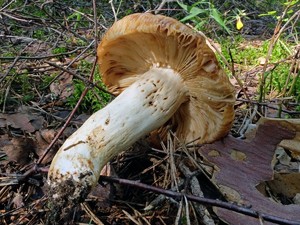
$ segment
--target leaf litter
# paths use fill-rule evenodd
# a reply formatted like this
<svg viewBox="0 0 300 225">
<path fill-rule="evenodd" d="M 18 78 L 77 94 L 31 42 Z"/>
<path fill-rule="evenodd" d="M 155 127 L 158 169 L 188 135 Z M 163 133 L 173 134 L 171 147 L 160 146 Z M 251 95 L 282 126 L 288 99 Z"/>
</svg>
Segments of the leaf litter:
<svg viewBox="0 0 300 225">
<path fill-rule="evenodd" d="M 249 207 L 259 212 L 299 221 L 300 210 L 299 203 L 299 163 L 297 159 L 298 150 L 299 120 L 278 120 L 262 119 L 257 124 L 253 124 L 251 133 L 246 134 L 247 139 L 243 140 L 229 136 L 218 142 L 201 146 L 190 146 L 190 151 L 184 151 L 188 146 L 178 143 L 174 134 L 170 134 L 167 144 L 156 149 L 147 141 L 138 143 L 128 152 L 119 155 L 111 164 L 108 170 L 113 172 L 114 176 L 118 176 L 169 189 L 199 196 L 222 199 L 241 206 Z M 34 113 L 24 106 L 16 112 L 8 114 L 1 114 L 1 129 L 9 131 L 0 136 L 0 150 L 2 159 L 0 165 L 1 174 L 0 181 L 0 204 L 6 207 L 0 208 L 0 212 L 7 216 L 0 217 L 0 221 L 7 224 L 17 219 L 19 224 L 25 224 L 29 221 L 45 220 L 47 208 L 46 202 L 47 186 L 43 181 L 47 174 L 39 174 L 31 176 L 26 183 L 20 182 L 18 175 L 25 173 L 30 167 L 43 153 L 56 134 L 56 130 L 51 128 L 40 113 Z M 120 221 L 129 221 L 142 224 L 155 222 L 159 224 L 179 222 L 183 217 L 188 217 L 191 224 L 198 224 L 199 220 L 206 224 L 213 224 L 216 217 L 230 224 L 257 224 L 259 219 L 246 216 L 220 208 L 202 207 L 195 203 L 184 200 L 179 201 L 168 197 L 159 198 L 151 193 L 118 185 L 105 183 L 97 186 L 90 194 L 87 200 L 75 212 L 75 221 L 87 222 L 88 217 L 97 222 L 105 221 L 111 224 Z M 62 142 L 60 139 L 44 160 L 43 164 L 49 163 Z M 82 114 L 74 120 L 75 124 L 83 122 L 88 116 Z M 70 135 L 74 129 L 69 126 L 70 130 L 65 135 Z M 213 190 L 213 194 L 207 192 L 206 187 Z M 199 172 L 199 168 L 205 168 L 205 170 Z M 202 155 L 207 161 L 202 161 Z M 204 177 L 203 173 L 211 175 Z M 194 155 L 187 153 L 194 151 Z"/>
</svg>

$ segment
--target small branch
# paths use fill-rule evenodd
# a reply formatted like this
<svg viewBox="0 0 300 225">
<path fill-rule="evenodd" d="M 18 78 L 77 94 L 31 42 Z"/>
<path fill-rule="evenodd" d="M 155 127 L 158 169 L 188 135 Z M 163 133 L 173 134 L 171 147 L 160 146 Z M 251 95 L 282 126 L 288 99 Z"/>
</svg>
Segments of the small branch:
<svg viewBox="0 0 300 225">
<path fill-rule="evenodd" d="M 82 101 L 84 97 L 87 93 L 90 87 L 88 86 L 86 86 L 79 99 L 77 103 L 72 111 L 69 116 L 66 122 L 49 145 L 46 149 L 43 154 L 38 160 L 36 164 L 37 166 L 41 164 L 43 160 L 55 143 L 63 132 L 67 127 L 74 115 Z M 90 84 L 92 82 L 94 73 L 95 73 L 95 69 L 97 62 L 97 61 L 95 58 L 92 69 L 90 73 L 89 80 Z M 49 65 L 49 62 L 48 63 Z"/>
<path fill-rule="evenodd" d="M 236 80 L 238 83 L 238 84 L 242 90 L 244 94 L 247 99 L 247 100 L 251 102 L 251 101 L 248 94 L 247 93 L 247 92 L 244 87 L 244 86 L 241 81 L 237 76 L 235 72 L 234 66 L 234 62 L 231 50 L 229 48 L 228 51 L 229 49 L 229 54 L 231 61 L 231 71 L 233 76 Z"/>
<path fill-rule="evenodd" d="M 105 89 L 101 87 L 100 86 L 95 84 L 90 80 L 88 80 L 72 71 L 58 65 L 54 63 L 47 61 L 46 63 L 56 68 L 58 68 L 65 72 L 70 74 L 86 83 L 88 87 L 89 86 L 91 87 L 95 86 L 96 87 L 103 92 L 108 94 L 112 96 L 113 97 L 114 97 L 116 96 Z"/>
<path fill-rule="evenodd" d="M 79 47 L 71 51 L 65 53 L 55 54 L 43 56 L 36 56 L 32 57 L 24 56 L 18 56 L 18 60 L 40 60 L 50 58 L 60 57 L 63 56 L 75 53 L 79 50 L 84 48 L 86 47 Z M 17 58 L 15 57 L 0 57 L 0 60 L 14 60 Z M 0 37 L 5 37 L 5 35 L 0 35 Z"/>
<path fill-rule="evenodd" d="M 88 42 L 88 40 L 77 33 L 71 29 L 70 29 L 62 24 L 54 17 L 45 9 L 44 4 L 43 4 L 41 8 L 47 15 L 51 20 L 52 20 L 64 30 L 66 30 L 73 34 L 76 37 L 80 39 L 85 42 Z"/>
<path fill-rule="evenodd" d="M 254 100 L 249 101 L 245 99 L 242 99 L 239 98 L 235 100 L 238 101 L 254 104 L 255 105 L 264 106 L 272 109 L 279 110 L 279 108 L 276 107 L 268 104 L 268 103 L 253 101 Z M 287 113 L 291 115 L 300 115 L 300 112 L 287 110 L 285 109 L 280 109 L 281 111 L 285 113 Z"/>
<path fill-rule="evenodd" d="M 261 213 L 246 207 L 239 206 L 235 204 L 212 199 L 194 196 L 168 190 L 141 183 L 137 181 L 133 181 L 125 179 L 115 178 L 113 177 L 101 176 L 99 180 L 103 181 L 121 184 L 130 186 L 146 190 L 156 193 L 163 194 L 167 196 L 172 198 L 181 199 L 185 196 L 188 200 L 192 201 L 207 205 L 214 206 L 226 209 L 246 215 L 256 218 L 260 217 L 267 221 L 279 224 L 290 225 L 299 225 L 300 221 L 293 221 L 264 213 Z"/>
<path fill-rule="evenodd" d="M 49 145 L 45 150 L 42 156 L 38 159 L 37 164 L 38 165 L 40 165 L 45 157 L 54 145 L 58 139 L 62 134 L 63 132 L 67 127 L 74 115 L 82 101 L 84 97 L 88 91 L 89 90 L 87 86 L 82 93 L 77 103 L 72 111 L 69 116 L 67 120 L 64 124 L 63 126 L 56 135 Z"/>
<path fill-rule="evenodd" d="M 290 7 L 290 5 L 287 5 L 285 9 L 277 23 L 275 28 L 274 33 L 270 41 L 267 54 L 265 58 L 266 61 L 265 62 L 262 73 L 261 81 L 259 87 L 259 102 L 263 102 L 265 98 L 265 89 L 264 91 L 265 86 L 265 82 L 266 76 L 265 78 L 265 73 L 267 69 L 268 63 L 271 57 L 272 52 L 275 46 L 277 41 L 284 30 L 289 23 L 300 14 L 300 10 L 299 10 L 291 16 L 285 24 L 281 27 L 283 20 L 283 19 L 287 13 L 287 12 Z"/>
<path fill-rule="evenodd" d="M 113 0 L 110 0 L 109 3 L 111 4 L 111 8 L 113 12 L 114 16 L 115 22 L 118 20 L 117 17 L 115 9 L 113 2 Z"/>
<path fill-rule="evenodd" d="M 95 52 L 97 52 L 97 48 L 98 44 L 97 46 L 98 38 L 98 34 L 97 29 L 98 31 L 97 26 L 97 17 L 96 4 L 95 0 L 93 0 L 93 10 L 94 16 L 93 14 L 94 18 L 94 38 L 95 44 L 94 42 Z M 96 60 L 97 62 L 97 59 Z"/>
</svg>

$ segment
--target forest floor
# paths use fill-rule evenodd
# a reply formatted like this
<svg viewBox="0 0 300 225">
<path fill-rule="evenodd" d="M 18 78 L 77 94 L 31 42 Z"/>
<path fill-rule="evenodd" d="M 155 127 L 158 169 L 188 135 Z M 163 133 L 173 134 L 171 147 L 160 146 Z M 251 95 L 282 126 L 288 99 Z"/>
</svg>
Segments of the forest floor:
<svg viewBox="0 0 300 225">
<path fill-rule="evenodd" d="M 293 13 L 280 23 L 272 17 L 257 15 L 270 12 L 270 8 L 260 8 L 247 1 L 226 1 L 234 5 L 217 4 L 209 7 L 212 12 L 217 8 L 222 16 L 233 11 L 232 22 L 227 25 L 231 32 L 226 33 L 214 14 L 205 15 L 202 32 L 206 34 L 236 90 L 235 119 L 230 134 L 223 139 L 210 144 L 180 143 L 174 134 L 169 131 L 166 143 L 154 144 L 146 138 L 137 142 L 128 150 L 120 154 L 107 165 L 98 184 L 83 203 L 79 204 L 60 220 L 58 224 L 244 224 L 271 224 L 300 224 L 300 78 L 300 47 L 298 38 L 299 10 L 291 6 Z M 112 99 L 111 95 L 101 91 L 103 85 L 97 68 L 95 74 L 90 74 L 95 60 L 96 43 L 115 20 L 128 14 L 151 10 L 180 20 L 195 11 L 185 11 L 174 1 L 114 1 L 98 3 L 95 19 L 92 3 L 72 2 L 7 1 L 1 6 L 0 15 L 0 71 L 0 224 L 47 224 L 47 217 L 49 213 L 47 175 L 48 168 L 55 154 L 66 138 L 79 128 L 92 113 L 108 104 Z M 190 26 L 195 27 L 200 19 L 194 16 L 188 21 Z M 237 14 L 245 26 L 237 31 L 236 26 Z M 86 87 L 90 87 L 84 98 L 79 100 Z M 285 8 L 278 5 L 277 14 L 284 12 Z M 245 16 L 241 10 L 248 7 L 249 11 Z M 267 79 L 262 86 L 262 76 Z M 88 80 L 94 75 L 93 84 Z M 94 20 L 98 26 L 95 32 Z"/>
</svg>

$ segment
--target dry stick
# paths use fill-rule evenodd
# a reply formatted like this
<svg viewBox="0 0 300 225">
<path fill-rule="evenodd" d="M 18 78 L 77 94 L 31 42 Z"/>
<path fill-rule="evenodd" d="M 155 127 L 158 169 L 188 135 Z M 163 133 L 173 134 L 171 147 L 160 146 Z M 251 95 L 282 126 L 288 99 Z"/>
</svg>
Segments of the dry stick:
<svg viewBox="0 0 300 225">
<path fill-rule="evenodd" d="M 8 6 L 15 2 L 15 0 L 12 0 L 9 2 L 0 9 L 0 12 L 7 8 Z"/>
<path fill-rule="evenodd" d="M 289 23 L 296 17 L 300 14 L 300 10 L 294 13 L 294 15 L 290 17 L 288 21 L 280 28 L 280 27 L 282 23 L 283 19 L 287 12 L 290 7 L 288 4 L 276 25 L 273 36 L 272 37 L 270 42 L 266 59 L 263 69 L 262 74 L 259 93 L 259 102 L 261 102 L 263 101 L 265 97 L 264 95 L 265 77 L 265 73 L 267 69 L 269 59 L 270 59 L 273 49 L 277 41 L 281 34 Z"/>
<path fill-rule="evenodd" d="M 165 195 L 172 198 L 181 199 L 185 196 L 188 200 L 192 201 L 207 205 L 214 206 L 226 209 L 246 215 L 256 218 L 260 217 L 267 221 L 279 224 L 286 225 L 299 225 L 300 221 L 293 221 L 264 213 L 261 213 L 254 210 L 231 203 L 225 202 L 218 200 L 195 196 L 163 189 L 153 186 L 130 180 L 117 178 L 113 177 L 104 176 L 100 176 L 100 180 L 108 182 L 131 186 L 138 188 Z"/>
<path fill-rule="evenodd" d="M 54 54 L 42 56 L 36 56 L 32 57 L 24 56 L 18 56 L 18 60 L 43 60 L 43 59 L 59 57 L 75 53 L 76 52 L 81 49 L 85 48 L 87 47 L 79 47 L 71 51 L 64 53 Z M 0 57 L 1 60 L 14 60 L 17 58 L 15 57 Z M 0 37 L 3 37 L 3 35 L 0 35 Z"/>
<path fill-rule="evenodd" d="M 1 14 L 15 20 L 21 22 L 29 22 L 27 20 L 18 18 L 9 14 L 5 12 L 0 12 L 0 16 Z"/>
<path fill-rule="evenodd" d="M 46 62 L 46 63 L 52 66 L 60 69 L 67 73 L 68 73 L 85 82 L 86 84 L 87 85 L 91 87 L 95 86 L 96 87 L 103 92 L 104 92 L 112 96 L 113 97 L 115 97 L 115 95 L 103 88 L 98 85 L 93 83 L 90 78 L 88 81 L 87 79 L 79 75 L 72 71 L 58 65 L 54 63 L 47 61 Z M 97 58 L 96 57 L 95 62 L 97 62 Z"/>
<path fill-rule="evenodd" d="M 95 0 L 93 0 L 93 10 L 94 26 L 94 40 L 95 44 L 94 42 L 95 46 L 94 46 L 95 48 L 95 52 L 97 52 L 98 35 L 97 28 L 97 17 L 96 4 Z M 97 60 L 97 55 L 96 57 L 96 62 Z"/>
<path fill-rule="evenodd" d="M 246 90 L 243 85 L 241 81 L 237 76 L 235 73 L 234 64 L 234 62 L 232 54 L 231 49 L 228 49 L 230 58 L 231 60 L 231 71 L 233 76 L 236 80 L 238 83 L 238 84 L 242 90 L 247 100 L 251 102 L 251 101 L 248 95 Z"/>
<path fill-rule="evenodd" d="M 93 41 L 78 55 L 69 63 L 68 64 L 66 67 L 67 70 L 75 61 L 76 61 L 90 48 L 93 43 L 94 45 L 94 41 Z M 53 78 L 47 85 L 42 88 L 42 89 L 46 89 L 47 88 L 59 77 L 63 74 L 63 72 L 66 72 L 64 71 L 62 72 L 60 73 Z M 52 67 L 54 65 L 53 63 Z M 80 79 L 82 79 L 81 77 Z"/>
<path fill-rule="evenodd" d="M 40 165 L 43 160 L 53 146 L 61 135 L 62 135 L 63 132 L 67 127 L 75 113 L 77 109 L 81 103 L 84 97 L 88 91 L 89 89 L 89 87 L 86 87 L 82 93 L 77 103 L 66 121 L 63 126 L 45 150 L 43 154 L 39 159 L 37 162 L 37 165 Z"/>
<path fill-rule="evenodd" d="M 297 72 L 300 68 L 300 48 L 299 48 L 296 53 L 294 57 L 294 62 L 293 60 L 294 69 L 292 66 L 291 69 L 292 73 L 295 74 L 292 84 L 288 93 L 288 96 L 290 96 L 294 90 L 296 83 L 297 79 L 299 78 L 300 74 L 299 72 Z"/>
<path fill-rule="evenodd" d="M 47 16 L 57 24 L 63 29 L 68 31 L 74 35 L 76 37 L 84 41 L 84 42 L 88 42 L 88 40 L 75 32 L 75 31 L 72 30 L 62 24 L 51 15 L 48 12 L 45 8 L 44 5 L 46 4 L 43 4 L 41 8 L 47 15 Z"/>
<path fill-rule="evenodd" d="M 162 1 L 158 7 L 154 12 L 156 14 L 157 14 L 162 10 L 166 3 L 176 2 L 176 0 L 162 0 Z"/>
<path fill-rule="evenodd" d="M 61 135 L 63 132 L 67 127 L 75 113 L 77 109 L 81 103 L 84 97 L 88 91 L 90 87 L 88 86 L 87 86 L 82 93 L 77 103 L 72 111 L 69 116 L 67 120 L 63 126 L 57 134 L 49 145 L 46 149 L 43 154 L 39 159 L 37 162 L 37 165 L 40 165 L 43 160 L 55 143 Z M 95 70 L 95 67 L 97 62 L 95 59 L 93 66 L 90 76 L 89 80 L 91 80 L 93 79 L 93 75 Z"/>
<path fill-rule="evenodd" d="M 88 215 L 89 215 L 92 220 L 98 225 L 104 225 L 104 223 L 94 214 L 92 210 L 87 203 L 82 203 L 80 204 L 83 209 L 86 213 Z"/>
<path fill-rule="evenodd" d="M 295 17 L 299 17 L 300 13 L 300 10 L 299 10 L 295 13 L 294 14 L 291 18 L 290 16 L 290 18 L 279 31 L 278 33 L 282 33 L 286 27 Z M 284 96 L 286 94 L 287 86 L 292 70 L 290 70 L 288 77 L 285 84 L 284 90 L 282 96 Z M 295 64 L 293 63 L 297 62 L 297 58 L 300 58 L 296 56 L 298 55 L 297 54 L 299 53 L 299 49 L 295 54 L 294 58 L 293 56 L 294 60 L 292 63 Z M 277 36 L 275 41 L 277 41 L 280 35 Z M 292 69 L 292 66 L 291 67 Z"/>
<path fill-rule="evenodd" d="M 251 101 L 241 81 L 237 76 L 234 69 L 234 61 L 230 50 L 229 48 L 229 53 L 231 60 L 231 66 L 229 63 L 226 59 L 222 53 L 214 43 L 207 37 L 206 37 L 204 33 L 197 31 L 205 37 L 207 41 L 211 46 L 219 55 L 228 68 L 232 73 L 232 75 L 235 79 L 243 92 L 246 98 L 250 101 Z"/>
<path fill-rule="evenodd" d="M 113 12 L 114 16 L 115 22 L 118 20 L 117 17 L 114 5 L 113 4 L 113 0 L 110 0 L 109 3 L 111 4 L 111 8 Z"/>
<path fill-rule="evenodd" d="M 18 56 L 15 58 L 12 64 L 8 69 L 7 71 L 0 80 L 0 83 L 7 77 L 10 72 L 14 67 L 16 65 L 20 58 L 20 56 L 26 49 L 31 43 L 34 43 L 32 42 L 28 43 L 30 44 L 27 44 L 25 48 L 23 48 L 21 52 L 19 52 Z M 9 91 L 11 84 L 12 81 L 10 81 L 5 93 L 3 101 L 3 107 L 2 111 L 5 112 L 6 102 Z"/>
<path fill-rule="evenodd" d="M 268 104 L 269 103 L 263 103 L 255 101 L 253 101 L 249 102 L 249 101 L 245 99 L 241 99 L 239 98 L 235 100 L 238 101 L 250 103 L 256 105 L 263 106 L 273 109 L 278 110 L 280 109 L 276 107 Z M 291 115 L 300 115 L 300 112 L 287 110 L 285 109 L 281 109 L 281 111 L 287 113 Z"/>
<path fill-rule="evenodd" d="M 203 197 L 204 195 L 201 189 L 201 187 L 197 178 L 196 177 L 197 175 L 200 171 L 191 172 L 189 168 L 181 161 L 179 165 L 180 170 L 184 175 L 186 178 L 186 187 L 188 184 L 189 188 L 190 186 L 191 192 L 194 196 Z M 213 225 L 214 223 L 214 221 L 212 219 L 210 214 L 205 206 L 201 205 L 195 205 L 195 208 L 198 213 L 202 219 L 202 223 L 206 225 Z"/>
</svg>

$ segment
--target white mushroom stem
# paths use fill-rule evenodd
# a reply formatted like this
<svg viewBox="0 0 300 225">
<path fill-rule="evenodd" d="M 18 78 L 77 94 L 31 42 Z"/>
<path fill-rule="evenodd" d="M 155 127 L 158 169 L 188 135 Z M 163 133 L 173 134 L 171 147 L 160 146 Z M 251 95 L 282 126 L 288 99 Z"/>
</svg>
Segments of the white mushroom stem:
<svg viewBox="0 0 300 225">
<path fill-rule="evenodd" d="M 72 135 L 68 138 L 59 150 L 53 160 L 49 170 L 48 181 L 52 187 L 57 187 L 62 183 L 68 181 L 74 182 L 82 188 L 89 188 L 97 184 L 101 170 L 107 162 L 119 153 L 128 148 L 139 139 L 154 130 L 160 127 L 169 120 L 183 102 L 187 100 L 187 90 L 179 74 L 171 69 L 165 68 L 153 68 L 141 76 L 141 78 L 130 86 L 109 104 L 104 108 L 95 113 Z"/>
</svg>

